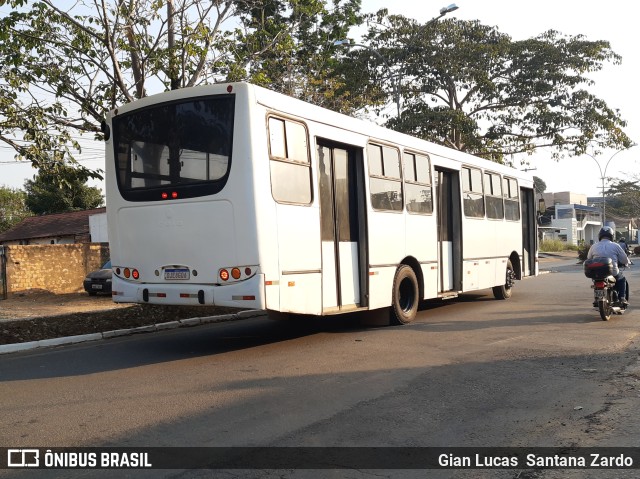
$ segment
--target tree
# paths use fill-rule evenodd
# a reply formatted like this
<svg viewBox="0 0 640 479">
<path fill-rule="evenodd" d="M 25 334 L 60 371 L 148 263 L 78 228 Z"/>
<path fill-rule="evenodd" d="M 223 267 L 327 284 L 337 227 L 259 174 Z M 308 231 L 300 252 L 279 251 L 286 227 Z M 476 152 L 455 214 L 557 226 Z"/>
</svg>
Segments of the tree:
<svg viewBox="0 0 640 479">
<path fill-rule="evenodd" d="M 293 2 L 290 9 L 279 8 L 282 2 L 271 0 L 250 5 L 246 15 L 242 17 L 242 28 L 236 32 L 237 49 L 233 51 L 234 57 L 227 79 L 232 80 L 245 80 L 336 111 L 348 113 L 364 105 L 360 99 L 351 95 L 334 72 L 343 66 L 336 58 L 336 48 L 332 41 L 345 38 L 351 26 L 362 24 L 363 18 L 359 13 L 360 0 L 345 0 Z M 266 49 L 272 39 L 279 37 L 277 49 Z M 258 56 L 251 52 L 261 52 Z"/>
<path fill-rule="evenodd" d="M 0 233 L 8 230 L 27 217 L 32 215 L 26 205 L 26 194 L 24 191 L 7 187 L 0 187 Z"/>
<path fill-rule="evenodd" d="M 515 41 L 495 27 L 485 26 L 476 21 L 448 20 L 424 26 L 402 16 L 387 16 L 383 9 L 367 34 L 366 42 L 388 60 L 389 68 L 399 77 L 403 103 L 402 118 L 391 118 L 387 124 L 393 128 L 461 150 L 503 162 L 508 154 L 531 153 L 537 148 L 550 147 L 554 158 L 585 153 L 587 146 L 624 148 L 630 146 L 631 141 L 622 129 L 626 124 L 618 114 L 585 88 L 593 84 L 586 74 L 600 70 L 606 62 L 620 63 L 620 58 L 606 41 L 589 41 L 582 36 L 565 36 L 555 31 L 549 31 L 531 39 Z M 385 92 L 390 95 L 393 89 L 386 87 Z"/>
<path fill-rule="evenodd" d="M 52 161 L 45 165 L 41 165 L 39 172 L 33 179 L 25 181 L 26 205 L 30 211 L 37 215 L 59 213 L 63 212 L 96 208 L 103 205 L 103 200 L 100 188 L 90 187 L 85 184 L 89 177 L 86 172 L 60 162 Z"/>
<path fill-rule="evenodd" d="M 66 5 L 53 0 L 0 0 L 0 6 L 14 6 L 14 11 L 0 20 L 0 57 L 5 60 L 0 66 L 0 140 L 14 148 L 19 157 L 28 159 L 37 167 L 50 161 L 52 151 L 58 154 L 58 161 L 69 164 L 80 149 L 76 136 L 85 132 L 101 139 L 100 123 L 108 110 L 155 92 L 229 80 L 248 80 L 299 96 L 305 96 L 311 91 L 319 91 L 313 101 L 332 101 L 336 88 L 322 72 L 330 61 L 331 40 L 345 35 L 349 27 L 361 21 L 358 15 L 360 0 L 173 0 L 87 0 Z M 317 83 L 313 89 L 306 86 L 312 81 Z M 16 134 L 21 134 L 23 142 L 16 140 Z M 90 176 L 97 176 L 98 172 L 88 172 Z"/>
<path fill-rule="evenodd" d="M 627 218 L 636 218 L 640 217 L 640 175 L 630 175 L 629 178 L 616 180 L 605 193 L 607 198 L 606 201 L 607 215 L 612 214 L 616 216 Z"/>
</svg>

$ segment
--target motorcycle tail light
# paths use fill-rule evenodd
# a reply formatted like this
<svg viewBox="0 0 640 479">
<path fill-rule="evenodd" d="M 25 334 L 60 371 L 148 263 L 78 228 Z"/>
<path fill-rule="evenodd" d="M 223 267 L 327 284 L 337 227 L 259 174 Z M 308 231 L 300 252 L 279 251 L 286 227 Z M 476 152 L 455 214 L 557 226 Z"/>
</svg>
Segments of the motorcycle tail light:
<svg viewBox="0 0 640 479">
<path fill-rule="evenodd" d="M 599 289 L 601 289 L 605 288 L 605 282 L 603 281 L 596 281 L 595 283 L 595 287 Z"/>
</svg>

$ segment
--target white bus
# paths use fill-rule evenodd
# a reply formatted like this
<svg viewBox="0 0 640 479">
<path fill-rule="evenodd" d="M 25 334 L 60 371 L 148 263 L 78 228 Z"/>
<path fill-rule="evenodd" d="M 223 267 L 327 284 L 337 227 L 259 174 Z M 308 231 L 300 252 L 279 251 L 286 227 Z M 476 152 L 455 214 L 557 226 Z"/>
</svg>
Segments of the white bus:
<svg viewBox="0 0 640 479">
<path fill-rule="evenodd" d="M 231 83 L 177 90 L 148 97 L 113 110 L 102 126 L 106 137 L 106 197 L 113 276 L 113 301 L 179 305 L 213 305 L 315 315 L 390 308 L 392 320 L 402 324 L 414 320 L 421 299 L 454 297 L 461 293 L 491 288 L 496 298 L 510 298 L 515 280 L 537 273 L 537 241 L 532 177 L 520 171 L 324 109 L 251 84 Z"/>
</svg>

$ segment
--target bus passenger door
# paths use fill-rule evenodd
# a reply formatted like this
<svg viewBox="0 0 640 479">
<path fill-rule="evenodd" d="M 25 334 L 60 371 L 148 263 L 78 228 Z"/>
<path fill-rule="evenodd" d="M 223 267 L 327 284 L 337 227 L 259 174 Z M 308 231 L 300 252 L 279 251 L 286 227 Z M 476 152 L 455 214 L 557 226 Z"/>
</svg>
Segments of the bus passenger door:
<svg viewBox="0 0 640 479">
<path fill-rule="evenodd" d="M 520 193 L 522 212 L 521 216 L 522 226 L 522 262 L 522 276 L 531 276 L 536 274 L 537 224 L 536 211 L 534 201 L 534 193 L 532 189 L 521 188 Z"/>
<path fill-rule="evenodd" d="M 460 187 L 459 174 L 454 171 L 436 168 L 436 197 L 438 221 L 438 254 L 439 286 L 438 291 L 441 293 L 462 291 L 462 243 Z"/>
<path fill-rule="evenodd" d="M 318 156 L 322 259 L 322 282 L 323 312 L 327 313 L 357 308 L 368 304 L 366 269 L 367 264 L 364 204 L 364 187 L 362 153 L 360 148 L 318 140 Z"/>
</svg>

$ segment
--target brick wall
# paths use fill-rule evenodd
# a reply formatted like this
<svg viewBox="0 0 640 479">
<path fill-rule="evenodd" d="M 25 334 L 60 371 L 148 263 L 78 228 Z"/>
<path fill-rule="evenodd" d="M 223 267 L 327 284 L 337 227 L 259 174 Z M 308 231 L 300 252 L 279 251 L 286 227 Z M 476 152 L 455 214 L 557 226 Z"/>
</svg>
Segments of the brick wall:
<svg viewBox="0 0 640 479">
<path fill-rule="evenodd" d="M 13 293 L 33 289 L 46 290 L 53 293 L 69 293 L 83 291 L 83 280 L 87 273 L 100 268 L 109 258 L 109 246 L 105 243 L 84 243 L 82 244 L 36 245 L 15 245 L 5 246 L 7 278 L 7 289 L 9 293 Z"/>
</svg>

